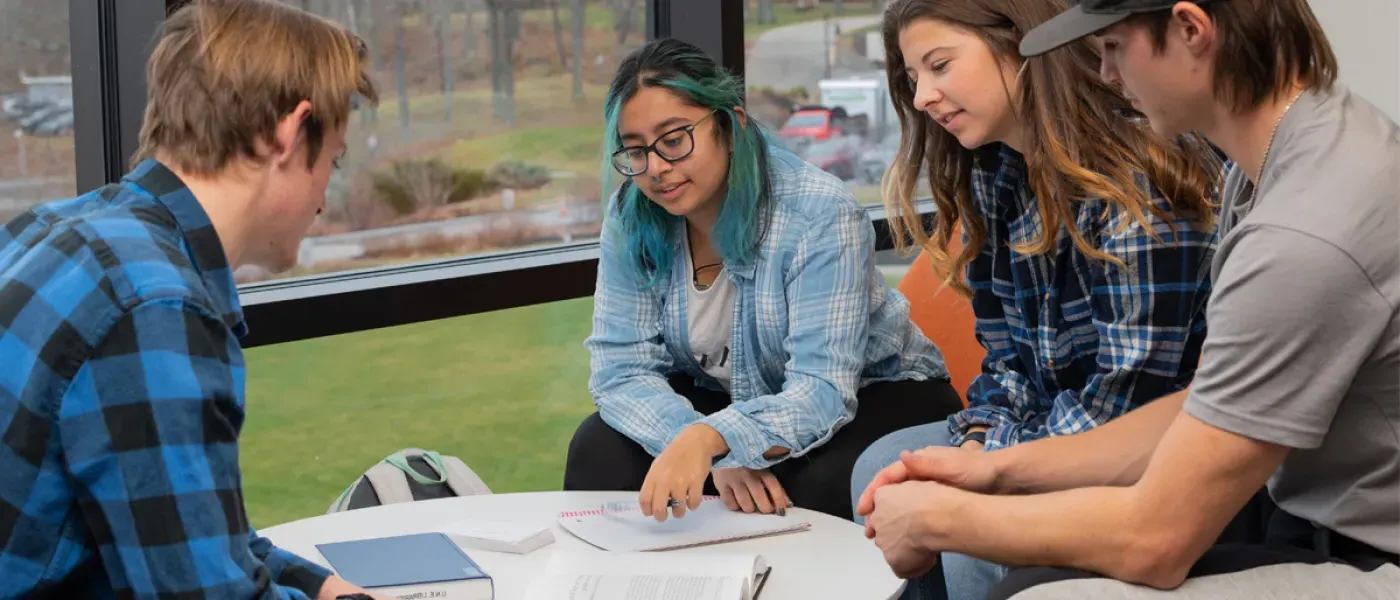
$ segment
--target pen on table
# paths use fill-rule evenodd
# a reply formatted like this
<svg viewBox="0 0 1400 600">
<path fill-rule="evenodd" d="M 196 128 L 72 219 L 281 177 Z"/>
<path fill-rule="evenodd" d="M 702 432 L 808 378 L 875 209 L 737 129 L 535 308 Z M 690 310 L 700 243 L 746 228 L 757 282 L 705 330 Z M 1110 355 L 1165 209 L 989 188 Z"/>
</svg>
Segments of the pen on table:
<svg viewBox="0 0 1400 600">
<path fill-rule="evenodd" d="M 603 506 L 605 512 L 625 510 L 627 509 L 626 503 L 616 502 L 606 502 Z M 778 516 L 785 516 L 787 508 L 794 507 L 790 500 L 787 506 L 776 506 L 774 513 Z M 672 498 L 668 499 L 667 508 L 669 509 L 685 505 L 683 501 Z"/>
<path fill-rule="evenodd" d="M 787 507 L 792 505 L 792 502 L 788 502 L 788 506 L 777 506 L 773 511 L 774 515 L 781 516 L 787 516 Z M 666 508 L 676 508 L 676 506 L 681 506 L 686 504 L 680 500 L 673 498 L 666 502 Z"/>
</svg>

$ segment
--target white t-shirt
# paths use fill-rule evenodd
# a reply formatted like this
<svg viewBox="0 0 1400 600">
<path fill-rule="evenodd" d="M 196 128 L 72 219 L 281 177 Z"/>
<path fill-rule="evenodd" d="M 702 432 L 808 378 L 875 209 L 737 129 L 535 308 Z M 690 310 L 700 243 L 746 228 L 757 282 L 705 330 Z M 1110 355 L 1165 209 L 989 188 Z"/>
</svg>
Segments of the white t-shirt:
<svg viewBox="0 0 1400 600">
<path fill-rule="evenodd" d="M 725 390 L 729 390 L 731 374 L 729 345 L 731 337 L 735 295 L 736 291 L 726 272 L 720 271 L 710 287 L 702 291 L 696 288 L 693 277 L 686 282 L 687 298 L 687 316 L 689 344 L 693 357 L 705 372 L 719 381 Z M 685 246 L 686 273 L 694 274 L 694 267 L 687 234 Z"/>
</svg>

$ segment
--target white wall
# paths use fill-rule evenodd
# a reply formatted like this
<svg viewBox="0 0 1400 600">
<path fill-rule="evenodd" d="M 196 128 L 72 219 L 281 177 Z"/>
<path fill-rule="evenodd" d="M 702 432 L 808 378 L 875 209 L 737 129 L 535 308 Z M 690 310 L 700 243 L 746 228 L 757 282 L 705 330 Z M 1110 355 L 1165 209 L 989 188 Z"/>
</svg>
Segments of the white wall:
<svg viewBox="0 0 1400 600">
<path fill-rule="evenodd" d="M 1400 0 L 1308 0 L 1321 22 L 1340 63 L 1341 78 L 1349 87 L 1389 113 L 1392 118 L 1400 122 Z"/>
</svg>

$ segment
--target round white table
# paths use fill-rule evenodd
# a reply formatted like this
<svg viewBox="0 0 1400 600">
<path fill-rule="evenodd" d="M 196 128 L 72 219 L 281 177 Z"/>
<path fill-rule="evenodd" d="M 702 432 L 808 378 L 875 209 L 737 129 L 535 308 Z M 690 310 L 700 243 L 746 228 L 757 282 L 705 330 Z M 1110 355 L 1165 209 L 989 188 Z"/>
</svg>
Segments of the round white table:
<svg viewBox="0 0 1400 600">
<path fill-rule="evenodd" d="M 561 511 L 597 509 L 604 501 L 635 500 L 635 492 L 544 492 L 536 493 L 497 494 L 422 501 L 367 508 L 318 516 L 257 531 L 280 547 L 328 567 L 315 544 L 434 531 L 439 526 L 461 519 L 496 520 L 551 527 L 556 542 L 524 555 L 467 549 L 468 554 L 494 580 L 496 600 L 515 600 L 524 598 L 532 577 L 544 571 L 552 552 L 602 552 L 557 526 L 556 517 Z M 808 600 L 816 598 L 890 599 L 902 592 L 905 582 L 895 577 L 875 545 L 864 537 L 862 528 L 857 524 L 814 511 L 792 508 L 787 515 L 810 522 L 811 530 L 672 552 L 735 550 L 762 554 L 773 569 L 759 600 Z"/>
</svg>

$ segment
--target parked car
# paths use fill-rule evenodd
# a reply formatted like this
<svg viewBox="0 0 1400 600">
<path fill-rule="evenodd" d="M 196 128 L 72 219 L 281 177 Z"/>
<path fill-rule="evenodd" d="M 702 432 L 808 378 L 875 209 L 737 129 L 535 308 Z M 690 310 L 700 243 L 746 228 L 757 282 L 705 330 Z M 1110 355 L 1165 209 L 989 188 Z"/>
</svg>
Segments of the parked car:
<svg viewBox="0 0 1400 600">
<path fill-rule="evenodd" d="M 19 93 L 0 96 L 0 114 L 9 119 L 15 119 L 19 117 L 23 114 L 25 106 L 26 96 Z"/>
<path fill-rule="evenodd" d="M 856 123 L 848 117 L 846 110 L 840 107 L 812 106 L 800 106 L 791 114 L 778 131 L 779 136 L 798 138 L 803 137 L 818 141 L 822 141 L 852 133 Z"/>
<path fill-rule="evenodd" d="M 884 175 L 895 159 L 899 150 L 900 139 L 899 135 L 888 135 L 881 142 L 861 153 L 861 157 L 858 168 L 860 177 L 864 182 L 871 184 L 878 184 L 882 182 Z"/>
<path fill-rule="evenodd" d="M 801 155 L 806 161 L 845 180 L 851 180 L 856 177 L 859 158 L 860 140 L 854 136 L 841 135 L 818 141 L 812 142 Z"/>
</svg>

